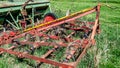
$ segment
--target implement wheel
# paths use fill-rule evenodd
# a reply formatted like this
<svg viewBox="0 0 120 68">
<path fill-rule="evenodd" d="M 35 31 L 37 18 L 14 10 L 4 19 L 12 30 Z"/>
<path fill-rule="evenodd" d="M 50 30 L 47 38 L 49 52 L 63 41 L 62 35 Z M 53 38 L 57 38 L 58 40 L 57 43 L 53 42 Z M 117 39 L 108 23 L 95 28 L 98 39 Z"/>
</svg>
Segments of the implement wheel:
<svg viewBox="0 0 120 68">
<path fill-rule="evenodd" d="M 45 14 L 45 15 L 43 19 L 43 22 L 49 22 L 54 20 L 57 19 L 56 15 L 53 13 L 49 13 Z"/>
</svg>

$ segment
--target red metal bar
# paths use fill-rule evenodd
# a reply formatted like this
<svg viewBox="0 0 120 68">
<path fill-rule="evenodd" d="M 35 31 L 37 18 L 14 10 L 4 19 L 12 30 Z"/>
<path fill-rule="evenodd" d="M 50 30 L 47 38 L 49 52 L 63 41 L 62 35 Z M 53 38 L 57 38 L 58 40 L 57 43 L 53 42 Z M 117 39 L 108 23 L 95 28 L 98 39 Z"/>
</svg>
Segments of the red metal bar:
<svg viewBox="0 0 120 68">
<path fill-rule="evenodd" d="M 84 49 L 74 64 L 74 67 L 76 67 L 80 61 L 81 59 L 85 54 L 88 48 L 90 47 L 91 43 L 90 41 L 87 42 L 90 42 L 84 45 L 85 46 Z"/>
<path fill-rule="evenodd" d="M 30 59 L 37 61 L 46 63 L 51 64 L 56 66 L 60 66 L 64 68 L 71 68 L 69 67 L 73 68 L 73 66 L 61 63 L 50 60 L 42 58 L 37 57 L 29 54 L 25 54 L 24 57 Z M 20 55 L 21 53 L 22 55 L 22 52 L 18 52 L 10 50 L 5 50 L 7 49 L 0 48 L 0 51 L 3 51 L 7 53 L 12 54 L 16 56 Z"/>
<path fill-rule="evenodd" d="M 72 68 L 76 67 L 78 63 L 85 54 L 87 50 L 93 43 L 94 42 L 90 42 L 94 40 L 94 37 L 96 33 L 97 29 L 99 25 L 99 17 L 100 9 L 100 5 L 97 6 L 91 9 L 82 11 L 83 12 L 80 12 L 64 17 L 53 21 L 44 23 L 45 24 L 40 24 L 32 28 L 29 28 L 25 30 L 22 33 L 18 33 L 18 31 L 15 36 L 11 36 L 10 34 L 6 35 L 4 34 L 0 39 L 0 45 L 7 44 L 13 43 L 12 42 L 12 41 L 18 38 L 22 38 L 23 37 L 27 34 L 31 34 L 29 33 L 33 32 L 32 36 L 33 34 L 33 36 L 44 37 L 48 37 L 54 40 L 58 40 L 62 39 L 58 36 L 49 36 L 45 34 L 40 33 L 38 32 L 43 31 L 47 29 L 51 29 L 50 28 L 58 26 L 67 22 L 70 22 L 78 18 L 80 18 L 87 15 L 92 13 L 94 12 L 98 13 L 96 14 L 96 18 L 95 23 L 91 23 L 92 25 L 94 24 L 93 28 L 92 29 L 85 26 L 83 26 L 82 29 L 86 30 L 84 31 L 91 30 L 92 30 L 92 34 L 87 38 L 86 39 L 84 38 L 82 38 L 83 40 L 83 43 L 78 42 L 82 45 L 83 50 L 75 62 L 71 63 L 62 63 L 56 62 L 52 60 L 46 59 L 44 59 L 54 51 L 55 50 L 50 50 L 41 58 L 40 58 L 36 56 L 31 55 L 23 52 L 18 52 L 11 50 L 16 47 L 9 48 L 11 49 L 6 49 L 0 48 L 0 52 L 4 52 L 18 56 L 20 55 L 24 55 L 25 58 L 32 59 L 36 61 L 37 61 L 50 64 L 64 68 Z M 34 41 L 36 42 L 25 41 L 22 41 L 18 42 L 22 44 L 20 45 L 29 44 L 33 44 L 35 48 L 42 46 L 56 46 L 56 43 L 54 42 L 44 42 L 36 41 L 38 42 Z M 60 42 L 58 43 L 57 44 L 63 47 L 67 47 L 69 42 L 73 42 L 75 40 L 70 38 L 69 37 L 73 34 L 75 33 L 73 32 L 65 38 L 67 41 L 67 43 Z M 73 56 L 76 51 L 71 51 L 70 55 L 71 53 Z M 80 30 L 81 28 L 76 29 L 73 28 L 73 29 L 70 30 Z M 72 57 L 71 56 L 67 56 L 68 59 Z M 84 39 L 86 40 L 84 42 Z M 76 48 L 78 48 L 77 46 Z"/>
<path fill-rule="evenodd" d="M 99 26 L 99 22 L 98 24 L 99 20 L 100 10 L 100 4 L 98 4 L 98 6 L 96 8 L 97 12 L 96 16 L 95 25 L 93 27 L 92 35 L 91 36 L 92 41 L 93 40 L 98 26 Z"/>
<path fill-rule="evenodd" d="M 96 11 L 96 7 L 94 8 L 93 8 L 84 12 L 77 13 L 66 17 L 64 18 L 58 19 L 54 21 L 48 22 L 47 22 L 43 24 L 38 25 L 32 28 L 27 28 L 29 29 L 24 30 L 24 33 L 19 33 L 18 31 L 18 33 L 15 37 L 11 37 L 11 38 L 5 41 L 1 41 L 2 43 L 0 45 L 7 43 L 9 43 L 14 39 L 20 38 L 24 36 L 28 33 L 30 33 L 32 30 L 35 31 L 33 30 L 40 31 L 51 28 L 52 27 L 60 25 L 66 22 L 68 22 L 76 19 L 87 15 Z M 41 26 L 42 25 L 44 26 Z M 47 25 L 47 26 L 46 27 L 46 25 Z M 6 41 L 7 41 L 7 42 L 6 43 Z"/>
</svg>

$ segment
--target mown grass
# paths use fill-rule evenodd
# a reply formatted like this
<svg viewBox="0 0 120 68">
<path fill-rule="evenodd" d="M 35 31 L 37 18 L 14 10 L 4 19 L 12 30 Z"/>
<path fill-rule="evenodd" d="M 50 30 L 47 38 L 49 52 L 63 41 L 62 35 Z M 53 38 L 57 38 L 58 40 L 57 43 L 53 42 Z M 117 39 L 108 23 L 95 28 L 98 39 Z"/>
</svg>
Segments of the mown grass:
<svg viewBox="0 0 120 68">
<path fill-rule="evenodd" d="M 113 1 L 115 2 L 111 1 L 106 4 L 108 4 L 113 7 L 117 7 L 117 9 L 113 9 L 106 7 L 108 6 L 103 5 L 101 6 L 100 19 L 101 29 L 101 33 L 95 37 L 96 39 L 96 46 L 94 46 L 89 49 L 88 50 L 86 55 L 82 59 L 77 68 L 95 68 L 93 67 L 100 68 L 120 68 L 120 49 L 119 51 L 120 47 L 120 24 L 119 20 L 120 16 L 120 8 L 119 1 L 115 0 Z M 82 1 L 76 0 L 78 2 L 72 2 L 74 1 L 70 2 L 70 0 L 69 0 L 65 0 L 64 2 L 54 0 L 54 1 L 51 2 L 51 6 L 54 13 L 56 13 L 58 17 L 63 17 L 68 9 L 72 11 L 70 12 L 73 13 L 86 8 L 92 7 L 97 5 L 96 1 L 92 0 L 92 3 L 90 0 L 86 0 Z M 31 68 L 33 67 L 25 63 L 31 63 L 31 60 L 29 60 L 26 62 L 24 61 L 22 62 L 18 60 L 17 59 L 16 57 L 9 55 L 8 57 L 8 54 L 4 54 L 3 56 L 0 56 L 0 68 Z M 39 56 L 41 54 L 37 49 L 37 52 L 35 54 Z M 48 66 L 44 66 L 41 68 L 47 68 L 51 66 L 49 65 Z M 91 17 L 94 18 L 94 14 L 92 17 L 92 15 L 87 18 L 90 19 Z M 105 0 L 102 0 L 102 3 L 105 3 Z M 34 64 L 35 64 L 33 60 L 32 62 Z M 56 58 L 60 58 L 59 56 Z M 49 48 L 44 48 L 47 49 Z M 43 50 L 42 54 L 43 52 L 44 52 Z M 25 60 L 27 60 L 26 58 Z"/>
</svg>

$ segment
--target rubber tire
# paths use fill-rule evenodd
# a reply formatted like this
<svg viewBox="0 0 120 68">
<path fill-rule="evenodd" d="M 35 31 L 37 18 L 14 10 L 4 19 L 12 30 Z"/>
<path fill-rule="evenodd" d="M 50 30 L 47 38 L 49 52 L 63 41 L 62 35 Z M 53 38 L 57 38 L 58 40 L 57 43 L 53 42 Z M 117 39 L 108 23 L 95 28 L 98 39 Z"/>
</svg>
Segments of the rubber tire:
<svg viewBox="0 0 120 68">
<path fill-rule="evenodd" d="M 54 13 L 48 13 L 44 15 L 43 20 L 44 21 L 47 16 L 51 16 L 54 20 L 58 18 L 57 17 Z"/>
</svg>

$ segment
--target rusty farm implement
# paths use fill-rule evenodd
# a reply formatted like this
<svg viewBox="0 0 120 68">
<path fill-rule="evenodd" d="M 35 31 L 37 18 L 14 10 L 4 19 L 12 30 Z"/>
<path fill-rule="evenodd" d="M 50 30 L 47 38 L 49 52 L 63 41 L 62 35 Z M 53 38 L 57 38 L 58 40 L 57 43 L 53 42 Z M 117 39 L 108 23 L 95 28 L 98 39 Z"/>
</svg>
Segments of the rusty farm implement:
<svg viewBox="0 0 120 68">
<path fill-rule="evenodd" d="M 17 22 L 13 20 L 14 21 L 12 22 L 16 22 L 16 24 L 11 22 L 7 20 L 9 22 L 3 26 L 5 26 L 5 27 L 1 33 L 0 40 L 0 54 L 2 54 L 6 53 L 11 54 L 23 59 L 25 58 L 35 60 L 37 64 L 36 67 L 38 67 L 44 63 L 53 65 L 53 67 L 66 68 L 76 68 L 81 59 L 85 54 L 88 48 L 95 44 L 95 38 L 94 40 L 95 34 L 100 32 L 99 23 L 100 5 L 100 4 L 92 8 L 86 9 L 69 15 L 61 18 L 56 19 L 55 15 L 50 13 L 49 13 L 45 15 L 43 20 L 40 19 L 36 17 L 33 18 L 37 20 L 31 20 L 33 19 L 32 17 L 29 21 L 29 17 L 27 13 L 26 12 L 26 7 L 25 7 L 30 0 L 26 2 L 23 4 L 21 12 L 22 18 L 17 21 Z M 96 14 L 95 21 L 90 22 L 88 21 L 83 22 L 80 18 L 81 18 L 87 15 L 92 14 L 90 13 L 94 13 Z M 34 54 L 37 49 L 39 49 L 39 54 L 42 50 L 42 47 L 50 47 L 50 48 L 46 50 L 45 54 L 43 54 L 39 56 L 37 56 Z M 53 53 L 55 52 L 59 53 L 64 47 L 64 51 L 63 55 L 59 55 L 60 59 L 58 61 L 53 59 L 57 54 Z M 10 25 L 12 26 L 16 25 L 15 28 L 11 28 Z M 20 26 L 21 24 L 21 27 L 20 28 L 16 27 L 17 25 Z M 14 18 L 13 17 L 10 12 L 10 17 Z M 31 21 L 35 21 L 38 23 L 34 23 Z M 10 46 L 7 48 L 3 47 L 5 46 Z M 33 23 L 32 25 L 32 26 L 28 23 Z M 20 48 L 23 48 L 23 50 L 18 49 Z M 18 22 L 19 24 L 19 25 L 17 24 Z M 27 49 L 25 48 L 26 46 L 27 48 Z M 26 24 L 27 23 L 29 24 Z"/>
</svg>

